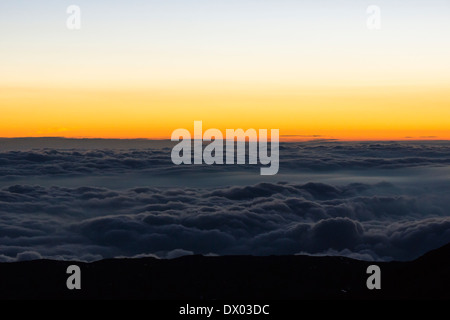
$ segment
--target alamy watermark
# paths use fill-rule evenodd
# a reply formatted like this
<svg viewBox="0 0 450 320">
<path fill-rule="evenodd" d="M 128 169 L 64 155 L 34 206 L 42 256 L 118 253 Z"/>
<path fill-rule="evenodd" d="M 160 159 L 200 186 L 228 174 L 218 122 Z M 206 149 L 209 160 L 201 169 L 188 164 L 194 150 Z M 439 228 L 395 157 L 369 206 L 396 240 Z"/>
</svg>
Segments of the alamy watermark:
<svg viewBox="0 0 450 320">
<path fill-rule="evenodd" d="M 81 28 L 81 9 L 79 6 L 75 5 L 71 5 L 67 7 L 66 12 L 69 15 L 66 21 L 66 27 L 70 30 L 80 30 Z"/>
<path fill-rule="evenodd" d="M 366 23 L 368 29 L 371 30 L 380 30 L 381 28 L 381 9 L 379 6 L 375 5 L 371 5 L 367 7 L 366 12 L 368 16 Z"/>
<path fill-rule="evenodd" d="M 172 162 L 177 165 L 184 164 L 224 164 L 224 142 L 225 144 L 225 164 L 245 164 L 248 157 L 248 164 L 258 164 L 258 158 L 260 164 L 269 166 L 260 168 L 260 175 L 275 175 L 279 169 L 279 129 L 271 129 L 270 136 L 270 156 L 268 152 L 268 140 L 267 129 L 259 129 L 258 134 L 255 129 L 249 129 L 245 131 L 242 129 L 226 129 L 225 137 L 220 130 L 212 128 L 203 132 L 202 125 L 202 121 L 194 121 L 194 136 L 192 141 L 191 134 L 187 129 L 177 129 L 172 132 L 171 141 L 181 141 L 173 147 L 171 155 Z M 203 148 L 203 142 L 210 142 L 210 143 Z M 246 155 L 246 145 L 249 151 L 248 155 Z M 192 162 L 192 145 L 194 157 Z"/>
<path fill-rule="evenodd" d="M 381 30 L 381 8 L 377 5 L 369 5 L 366 10 L 366 14 L 368 15 L 366 22 L 366 25 L 369 30 Z M 66 23 L 66 27 L 70 30 L 81 30 L 81 8 L 77 5 L 71 5 L 67 7 L 66 12 L 69 16 L 67 18 Z"/>
</svg>

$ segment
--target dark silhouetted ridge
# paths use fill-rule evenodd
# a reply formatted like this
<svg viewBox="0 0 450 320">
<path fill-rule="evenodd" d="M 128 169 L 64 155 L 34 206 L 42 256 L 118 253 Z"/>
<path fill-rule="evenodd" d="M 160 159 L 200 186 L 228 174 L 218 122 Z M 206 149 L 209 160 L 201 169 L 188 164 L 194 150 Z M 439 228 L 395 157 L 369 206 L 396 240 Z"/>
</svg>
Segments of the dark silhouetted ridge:
<svg viewBox="0 0 450 320">
<path fill-rule="evenodd" d="M 151 258 L 127 259 L 110 259 L 89 263 L 47 260 L 7 263 L 0 264 L 0 298 L 5 299 L 142 299 L 163 300 L 185 299 L 194 300 L 249 299 L 280 300 L 311 299 L 449 299 L 450 244 L 440 248 L 432 251 L 413 261 L 407 262 L 368 262 L 343 257 L 291 256 L 225 256 L 207 257 L 198 255 L 182 257 L 170 260 Z M 81 269 L 82 290 L 67 290 L 66 285 L 67 276 L 66 269 L 70 264 L 77 264 Z M 366 288 L 367 268 L 371 263 L 381 267 L 381 290 L 370 290 Z"/>
</svg>

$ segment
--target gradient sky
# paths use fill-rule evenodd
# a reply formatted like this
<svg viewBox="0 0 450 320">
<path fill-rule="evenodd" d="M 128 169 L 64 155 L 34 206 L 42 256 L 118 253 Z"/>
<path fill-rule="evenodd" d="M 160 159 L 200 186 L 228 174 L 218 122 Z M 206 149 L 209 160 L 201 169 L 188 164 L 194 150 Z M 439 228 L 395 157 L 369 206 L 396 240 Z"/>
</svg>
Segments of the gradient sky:
<svg viewBox="0 0 450 320">
<path fill-rule="evenodd" d="M 0 137 L 39 136 L 146 138 L 168 138 L 175 128 L 193 128 L 193 120 L 202 120 L 204 128 L 277 128 L 287 138 L 394 139 L 450 139 L 450 0 L 391 1 L 327 0 L 313 1 L 261 0 L 183 0 L 147 1 L 139 0 L 97 1 L 15 1 L 0 1 Z M 82 29 L 73 31 L 66 29 L 67 7 L 73 4 L 80 6 Z M 378 5 L 381 9 L 381 30 L 368 31 L 366 10 L 369 5 Z"/>
</svg>

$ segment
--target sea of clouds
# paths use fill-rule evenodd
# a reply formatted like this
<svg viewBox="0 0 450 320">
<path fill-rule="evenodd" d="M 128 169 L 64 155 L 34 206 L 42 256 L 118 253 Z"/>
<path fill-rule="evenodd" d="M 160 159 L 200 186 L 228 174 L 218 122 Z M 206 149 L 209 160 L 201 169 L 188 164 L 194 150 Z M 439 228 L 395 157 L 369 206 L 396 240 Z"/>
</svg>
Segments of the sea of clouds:
<svg viewBox="0 0 450 320">
<path fill-rule="evenodd" d="M 132 143 L 104 141 L 54 140 L 38 139 L 13 144 L 9 139 L 4 148 L 0 147 L 0 261 L 11 261 L 47 258 L 89 261 L 113 257 L 153 256 L 163 258 L 172 258 L 188 254 L 221 255 L 247 254 L 258 255 L 309 254 L 320 255 L 341 255 L 368 260 L 411 260 L 430 250 L 450 242 L 450 182 L 449 178 L 450 142 L 406 142 L 358 143 L 326 141 L 280 144 L 280 175 L 266 178 L 259 176 L 259 166 L 174 166 L 170 159 L 170 145 L 139 141 Z"/>
</svg>

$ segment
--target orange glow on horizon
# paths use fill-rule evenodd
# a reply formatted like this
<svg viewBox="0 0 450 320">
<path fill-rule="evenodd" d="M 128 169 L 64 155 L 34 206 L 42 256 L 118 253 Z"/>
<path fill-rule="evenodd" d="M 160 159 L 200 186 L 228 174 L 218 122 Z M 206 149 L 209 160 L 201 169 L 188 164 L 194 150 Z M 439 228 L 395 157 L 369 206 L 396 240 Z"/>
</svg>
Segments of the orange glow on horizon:
<svg viewBox="0 0 450 320">
<path fill-rule="evenodd" d="M 178 128 L 185 128 L 192 131 L 194 120 L 203 120 L 203 131 L 209 128 L 217 128 L 223 132 L 227 129 L 280 129 L 280 141 L 300 141 L 322 139 L 355 140 L 450 140 L 450 93 L 444 88 L 386 87 L 312 88 L 240 87 L 215 88 L 206 84 L 185 88 L 171 88 L 101 90 L 68 88 L 0 88 L 0 102 L 2 114 L 0 121 L 0 137 L 47 137 L 54 136 L 72 138 L 122 138 L 170 139 L 172 131 Z"/>
</svg>

